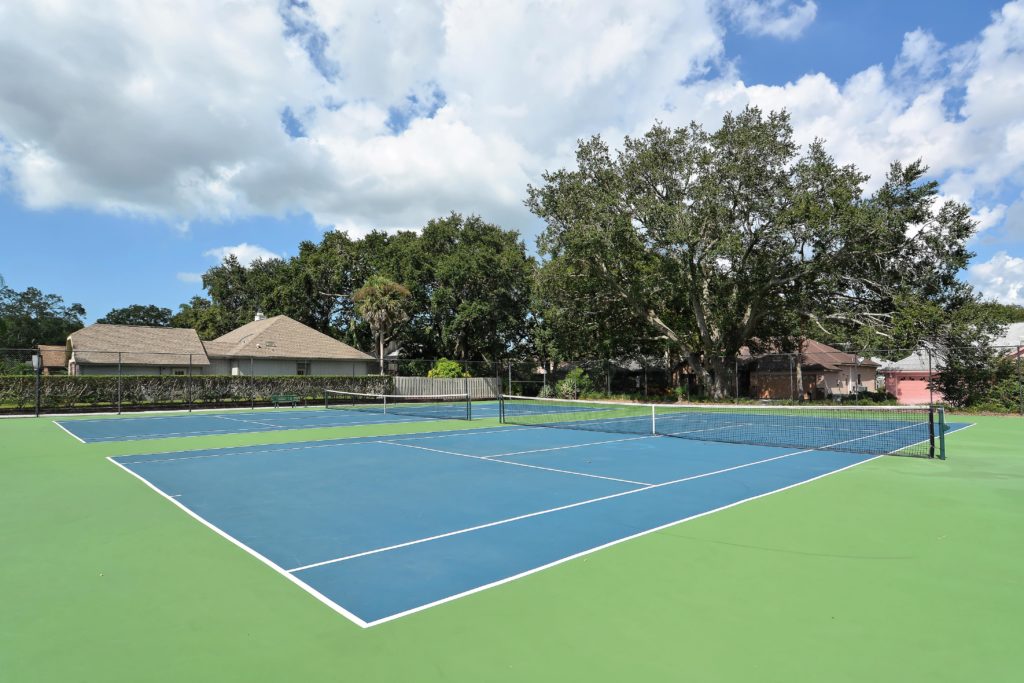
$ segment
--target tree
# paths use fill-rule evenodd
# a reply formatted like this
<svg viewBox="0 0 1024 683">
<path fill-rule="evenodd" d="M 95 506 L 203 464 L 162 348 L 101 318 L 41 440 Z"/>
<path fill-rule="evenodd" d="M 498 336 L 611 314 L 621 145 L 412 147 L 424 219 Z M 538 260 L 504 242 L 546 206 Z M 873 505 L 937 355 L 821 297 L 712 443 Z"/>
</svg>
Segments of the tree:
<svg viewBox="0 0 1024 683">
<path fill-rule="evenodd" d="M 430 378 L 463 378 L 471 376 L 464 371 L 458 362 L 443 358 L 436 360 L 433 366 L 428 372 L 427 376 Z"/>
<path fill-rule="evenodd" d="M 12 289 L 0 279 L 0 348 L 30 348 L 40 344 L 64 344 L 70 333 L 85 326 L 82 321 L 87 313 L 81 303 L 65 304 L 61 296 L 53 294 L 45 294 L 37 288 L 29 287 L 21 293 Z"/>
<path fill-rule="evenodd" d="M 862 198 L 861 185 L 868 179 L 853 166 L 839 166 L 825 153 L 823 141 L 816 141 L 800 156 L 787 115 L 750 108 L 724 117 L 721 128 L 711 134 L 695 123 L 673 130 L 659 124 L 639 139 L 627 138 L 616 156 L 598 136 L 579 144 L 576 169 L 545 173 L 543 186 L 529 188 L 528 206 L 548 224 L 537 245 L 545 258 L 541 278 L 551 276 L 546 304 L 567 318 L 560 324 L 583 329 L 601 324 L 598 317 L 614 314 L 631 345 L 643 337 L 631 328 L 641 329 L 686 361 L 715 397 L 726 396 L 733 383 L 733 359 L 742 346 L 782 346 L 808 331 L 824 336 L 856 336 L 872 341 L 910 338 L 916 325 L 900 310 L 921 302 L 947 303 L 962 291 L 956 276 L 971 255 L 964 246 L 974 229 L 967 207 L 950 202 L 936 208 L 937 185 L 922 180 L 926 169 L 919 163 L 893 166 L 884 186 L 871 198 Z"/>
<path fill-rule="evenodd" d="M 106 315 L 96 321 L 97 323 L 108 324 L 167 327 L 171 326 L 172 313 L 170 309 L 151 305 L 135 305 L 113 309 Z"/>
<path fill-rule="evenodd" d="M 376 337 L 381 375 L 385 370 L 385 349 L 388 341 L 394 337 L 398 326 L 410 318 L 406 308 L 411 295 L 406 287 L 383 276 L 375 275 L 353 294 L 357 312 L 368 324 Z"/>
<path fill-rule="evenodd" d="M 195 330 L 200 338 L 204 340 L 211 340 L 221 335 L 232 328 L 224 319 L 222 308 L 203 297 L 195 296 L 187 303 L 181 304 L 178 312 L 171 317 L 169 326 L 177 328 L 190 328 Z"/>
<path fill-rule="evenodd" d="M 402 282 L 415 282 L 414 290 L 419 292 L 419 301 L 426 306 L 426 315 L 422 321 L 424 331 L 432 333 L 434 349 L 425 349 L 428 353 L 465 360 L 478 359 L 493 360 L 512 353 L 525 343 L 530 330 L 529 315 L 531 288 L 535 267 L 517 233 L 486 222 L 477 216 L 465 217 L 453 212 L 449 217 L 430 221 L 422 230 L 416 255 L 409 260 L 409 268 L 416 280 L 403 279 Z"/>
</svg>

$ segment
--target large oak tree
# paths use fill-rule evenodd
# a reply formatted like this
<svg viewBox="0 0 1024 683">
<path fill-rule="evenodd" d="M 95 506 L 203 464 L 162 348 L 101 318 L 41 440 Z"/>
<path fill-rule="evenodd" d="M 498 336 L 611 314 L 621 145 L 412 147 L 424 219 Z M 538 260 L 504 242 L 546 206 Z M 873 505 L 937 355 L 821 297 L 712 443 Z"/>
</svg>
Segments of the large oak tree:
<svg viewBox="0 0 1024 683">
<path fill-rule="evenodd" d="M 543 257 L 541 313 L 564 327 L 593 330 L 610 321 L 629 345 L 646 336 L 656 336 L 669 353 L 685 359 L 715 396 L 725 395 L 733 384 L 733 358 L 745 345 L 792 346 L 796 337 L 853 338 L 873 346 L 913 345 L 921 331 L 907 312 L 923 304 L 949 308 L 965 297 L 965 287 L 955 277 L 972 255 L 964 246 L 974 229 L 967 206 L 950 202 L 938 205 L 936 183 L 927 181 L 922 164 L 893 164 L 883 186 L 868 198 L 862 194 L 867 177 L 853 166 L 836 164 L 819 139 L 802 151 L 794 140 L 788 114 L 751 108 L 725 116 L 718 131 L 710 132 L 695 123 L 677 130 L 658 124 L 640 138 L 627 138 L 617 154 L 598 136 L 579 143 L 576 169 L 548 172 L 541 187 L 529 187 L 528 207 L 548 224 L 537 245 Z M 604 353 L 607 333 L 594 333 L 591 353 Z"/>
</svg>

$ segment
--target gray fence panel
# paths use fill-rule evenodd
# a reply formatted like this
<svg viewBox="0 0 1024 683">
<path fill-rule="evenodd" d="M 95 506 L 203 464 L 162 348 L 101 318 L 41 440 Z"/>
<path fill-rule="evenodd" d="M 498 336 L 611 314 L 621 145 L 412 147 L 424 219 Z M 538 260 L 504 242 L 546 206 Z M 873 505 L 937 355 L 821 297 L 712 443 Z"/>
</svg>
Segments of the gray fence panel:
<svg viewBox="0 0 1024 683">
<path fill-rule="evenodd" d="M 394 381 L 394 391 L 396 395 L 405 396 L 431 396 L 469 393 L 471 398 L 475 400 L 490 399 L 497 398 L 499 391 L 497 379 L 493 377 L 459 378 L 439 378 L 409 377 L 395 376 Z"/>
</svg>

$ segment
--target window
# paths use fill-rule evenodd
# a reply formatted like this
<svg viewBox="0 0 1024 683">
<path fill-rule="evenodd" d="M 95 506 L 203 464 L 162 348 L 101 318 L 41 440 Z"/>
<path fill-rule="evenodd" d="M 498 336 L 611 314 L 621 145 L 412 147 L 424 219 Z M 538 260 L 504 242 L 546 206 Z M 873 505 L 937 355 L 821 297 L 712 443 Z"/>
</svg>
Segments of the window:
<svg viewBox="0 0 1024 683">
<path fill-rule="evenodd" d="M 187 374 L 185 369 L 180 368 L 176 368 L 172 370 L 172 374 L 176 376 L 184 376 Z"/>
<path fill-rule="evenodd" d="M 301 376 L 310 375 L 311 366 L 311 361 L 298 361 L 296 364 L 296 375 Z"/>
</svg>

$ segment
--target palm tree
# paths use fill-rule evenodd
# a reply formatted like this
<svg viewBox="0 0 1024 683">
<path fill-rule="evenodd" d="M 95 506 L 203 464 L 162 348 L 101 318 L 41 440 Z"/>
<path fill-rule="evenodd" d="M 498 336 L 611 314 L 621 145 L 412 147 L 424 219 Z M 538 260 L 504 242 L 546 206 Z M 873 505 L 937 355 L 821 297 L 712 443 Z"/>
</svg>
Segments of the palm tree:
<svg viewBox="0 0 1024 683">
<path fill-rule="evenodd" d="M 380 275 L 374 275 L 368 279 L 364 285 L 353 293 L 353 297 L 358 315 L 366 321 L 377 339 L 380 367 L 380 373 L 384 375 L 385 367 L 384 351 L 387 341 L 394 336 L 397 327 L 410 318 L 405 308 L 411 295 L 406 287 Z"/>
</svg>

